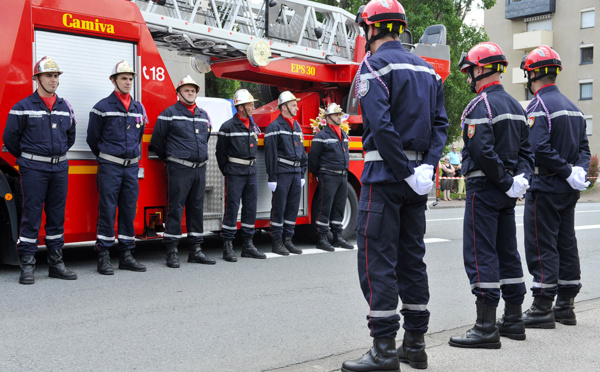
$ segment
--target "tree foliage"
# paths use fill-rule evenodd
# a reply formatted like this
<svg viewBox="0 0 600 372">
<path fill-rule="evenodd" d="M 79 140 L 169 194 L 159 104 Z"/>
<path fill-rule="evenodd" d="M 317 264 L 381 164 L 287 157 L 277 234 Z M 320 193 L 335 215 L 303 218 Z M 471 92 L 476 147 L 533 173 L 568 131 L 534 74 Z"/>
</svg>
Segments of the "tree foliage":
<svg viewBox="0 0 600 372">
<path fill-rule="evenodd" d="M 217 78 L 212 71 L 205 75 L 205 95 L 208 97 L 215 97 L 219 98 L 232 99 L 233 95 L 240 85 L 239 81 L 221 78 Z"/>
</svg>

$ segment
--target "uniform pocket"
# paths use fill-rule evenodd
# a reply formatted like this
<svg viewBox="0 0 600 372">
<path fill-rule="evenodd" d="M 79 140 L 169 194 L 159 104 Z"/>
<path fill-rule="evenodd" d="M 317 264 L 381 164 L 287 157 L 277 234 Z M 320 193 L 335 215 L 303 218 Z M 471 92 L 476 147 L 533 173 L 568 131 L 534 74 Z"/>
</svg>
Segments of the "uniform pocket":
<svg viewBox="0 0 600 372">
<path fill-rule="evenodd" d="M 383 214 L 384 204 L 375 202 L 361 201 L 359 204 L 359 211 L 357 223 L 357 233 L 358 233 L 371 238 L 378 238 L 379 236 L 383 219 Z"/>
</svg>

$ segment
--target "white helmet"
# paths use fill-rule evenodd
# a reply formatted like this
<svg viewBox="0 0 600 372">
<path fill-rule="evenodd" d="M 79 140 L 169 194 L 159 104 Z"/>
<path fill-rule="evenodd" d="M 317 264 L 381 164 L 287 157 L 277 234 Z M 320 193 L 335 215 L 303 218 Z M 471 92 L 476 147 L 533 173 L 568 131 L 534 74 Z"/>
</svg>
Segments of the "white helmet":
<svg viewBox="0 0 600 372">
<path fill-rule="evenodd" d="M 130 73 L 134 75 L 135 77 L 135 72 L 133 68 L 126 60 L 122 60 L 116 64 L 111 73 L 110 77 L 112 77 L 118 74 L 125 73 Z"/>
<path fill-rule="evenodd" d="M 181 87 L 185 85 L 191 85 L 195 86 L 197 92 L 198 92 L 200 88 L 199 86 L 193 79 L 190 75 L 187 75 L 179 82 L 177 87 L 176 90 L 177 94 L 180 88 Z"/>
<path fill-rule="evenodd" d="M 44 56 L 38 61 L 34 67 L 33 71 L 32 80 L 35 80 L 35 76 L 42 73 L 51 72 L 55 72 L 59 74 L 59 75 L 63 73 L 58 66 L 50 57 Z"/>
<path fill-rule="evenodd" d="M 295 100 L 295 101 L 299 101 L 301 99 L 297 99 L 290 91 L 285 91 L 281 93 L 278 98 L 278 107 L 287 102 Z"/>
<path fill-rule="evenodd" d="M 235 92 L 233 99 L 233 106 L 235 107 L 239 105 L 241 105 L 252 102 L 257 102 L 258 100 L 254 98 L 250 92 L 246 89 L 240 89 Z"/>
<path fill-rule="evenodd" d="M 334 114 L 344 114 L 341 107 L 337 104 L 336 103 L 333 103 L 329 104 L 325 113 L 324 116 L 326 116 Z"/>
</svg>

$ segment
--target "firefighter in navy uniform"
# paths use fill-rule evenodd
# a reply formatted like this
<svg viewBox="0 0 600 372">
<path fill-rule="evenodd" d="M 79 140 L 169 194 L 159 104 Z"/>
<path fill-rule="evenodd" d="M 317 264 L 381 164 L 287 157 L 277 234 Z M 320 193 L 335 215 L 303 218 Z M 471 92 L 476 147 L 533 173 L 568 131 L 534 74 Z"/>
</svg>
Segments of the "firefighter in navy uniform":
<svg viewBox="0 0 600 372">
<path fill-rule="evenodd" d="M 74 144 L 76 132 L 74 113 L 69 103 L 55 94 L 59 84 L 59 76 L 62 72 L 54 61 L 48 57 L 43 57 L 35 65 L 32 78 L 37 84 L 37 89 L 33 94 L 18 102 L 9 112 L 3 136 L 4 144 L 11 154 L 17 158 L 23 192 L 23 210 L 19 240 L 16 246 L 20 255 L 21 271 L 19 282 L 23 284 L 34 284 L 35 255 L 37 251 L 38 235 L 42 217 L 42 210 L 46 212 L 45 233 L 45 243 L 48 250 L 49 277 L 71 280 L 77 279 L 77 275 L 65 267 L 62 256 L 65 210 L 68 186 L 68 170 L 67 151 Z"/>
<path fill-rule="evenodd" d="M 424 242 L 426 201 L 433 186 L 433 169 L 438 163 L 447 139 L 448 122 L 444 106 L 442 79 L 426 61 L 404 49 L 399 39 L 407 24 L 404 8 L 395 0 L 373 0 L 358 11 L 357 22 L 365 31 L 367 53 L 359 69 L 356 84 L 364 124 L 363 147 L 365 151 L 365 164 L 361 179 L 362 184 L 357 222 L 358 270 L 362 290 L 370 309 L 367 318 L 374 346 L 359 359 L 343 362 L 342 371 L 399 371 L 399 362 L 409 363 L 413 368 L 427 368 L 424 335 L 428 329 L 429 313 L 427 306 L 429 300 L 428 277 L 423 259 L 426 250 Z M 402 302 L 400 313 L 404 316 L 404 335 L 402 345 L 396 350 L 395 338 L 400 327 L 398 308 L 399 296 Z"/>
<path fill-rule="evenodd" d="M 315 199 L 317 208 L 315 212 L 317 232 L 320 236 L 316 248 L 328 251 L 335 251 L 334 247 L 340 247 L 353 250 L 354 246 L 342 239 L 342 224 L 347 194 L 347 175 L 349 164 L 349 145 L 348 136 L 340 127 L 343 113 L 341 107 L 332 102 L 327 108 L 325 115 L 327 125 L 314 136 L 308 158 L 309 170 L 318 177 L 318 186 Z M 330 223 L 334 239 L 332 245 L 327 237 L 330 227 Z"/>
<path fill-rule="evenodd" d="M 136 71 L 124 60 L 116 64 L 109 77 L 115 89 L 112 94 L 98 102 L 91 110 L 86 140 L 92 152 L 97 158 L 98 165 L 97 176 L 97 183 L 99 198 L 96 245 L 95 249 L 98 253 L 98 273 L 105 275 L 113 275 L 114 271 L 110 261 L 110 249 L 115 243 L 114 222 L 118 207 L 118 247 L 120 254 L 119 269 L 141 272 L 146 271 L 146 267 L 135 260 L 132 255 L 132 250 L 135 246 L 135 237 L 134 222 L 139 191 L 138 178 L 140 146 L 147 118 L 144 107 L 130 96 Z"/>
<path fill-rule="evenodd" d="M 215 260 L 208 257 L 202 252 L 201 245 L 203 241 L 203 213 L 206 178 L 206 164 L 208 160 L 208 143 L 211 132 L 211 124 L 207 113 L 196 105 L 196 97 L 200 86 L 188 75 L 179 82 L 176 91 L 179 101 L 162 112 L 157 119 L 151 141 L 151 146 L 161 160 L 165 160 L 167 183 L 167 209 L 163 242 L 166 249 L 166 262 L 168 267 L 179 268 L 178 247 L 179 241 L 182 237 L 181 220 L 185 206 L 187 234 L 191 246 L 187 262 L 206 264 L 216 264 Z"/>
<path fill-rule="evenodd" d="M 570 100 L 561 93 L 555 83 L 558 74 L 562 67 L 559 55 L 548 46 L 541 46 L 528 54 L 521 66 L 527 74 L 529 89 L 535 96 L 527 108 L 528 121 L 530 128 L 530 141 L 535 157 L 536 170 L 531 187 L 526 196 L 524 217 L 525 251 L 529 271 L 533 276 L 532 290 L 534 301 L 523 317 L 526 328 L 555 328 L 555 321 L 568 325 L 575 325 L 574 299 L 581 289 L 581 274 L 577 243 L 574 227 L 574 211 L 581 192 L 590 185 L 585 179 L 590 162 L 590 155 L 584 115 Z M 556 303 L 552 309 L 552 302 L 557 294 Z"/>
<path fill-rule="evenodd" d="M 273 254 L 288 255 L 290 253 L 301 254 L 302 250 L 294 246 L 292 238 L 298 212 L 302 189 L 305 182 L 304 175 L 307 169 L 307 156 L 304 148 L 302 131 L 298 122 L 294 120 L 298 110 L 297 98 L 290 91 L 283 91 L 278 98 L 278 106 L 281 113 L 267 128 L 264 138 L 266 171 L 268 175 L 268 187 L 273 192 L 270 222 Z"/>
<path fill-rule="evenodd" d="M 219 167 L 225 178 L 225 212 L 221 232 L 221 236 L 224 242 L 223 256 L 226 261 L 236 262 L 237 258 L 233 250 L 233 242 L 237 228 L 237 219 L 240 201 L 242 201 L 241 231 L 243 240 L 242 257 L 265 259 L 267 255 L 257 250 L 253 243 L 255 228 L 257 201 L 257 186 L 256 159 L 259 129 L 252 119 L 254 104 L 257 100 L 245 89 L 241 89 L 235 92 L 233 99 L 233 105 L 238 113 L 220 127 L 216 148 L 216 156 Z"/>
<path fill-rule="evenodd" d="M 463 154 L 462 172 L 465 177 L 467 192 L 463 233 L 463 253 L 465 269 L 471 285 L 472 292 L 476 297 L 477 318 L 474 327 L 463 335 L 451 337 L 449 344 L 456 347 L 497 349 L 501 347 L 500 335 L 517 340 L 525 340 L 525 329 L 523 325 L 521 306 L 526 293 L 520 257 L 517 248 L 515 216 L 516 199 L 522 197 L 529 186 L 528 180 L 533 171 L 533 156 L 529 142 L 529 134 L 524 111 L 518 102 L 506 93 L 500 82 L 500 76 L 505 70 L 508 63 L 500 47 L 490 41 L 475 45 L 468 53 L 464 53 L 459 63 L 460 71 L 469 75 L 467 79 L 473 92 L 478 94 L 465 108 L 462 117 L 464 149 Z M 496 324 L 496 311 L 501 293 L 505 304 L 504 317 Z"/>
</svg>

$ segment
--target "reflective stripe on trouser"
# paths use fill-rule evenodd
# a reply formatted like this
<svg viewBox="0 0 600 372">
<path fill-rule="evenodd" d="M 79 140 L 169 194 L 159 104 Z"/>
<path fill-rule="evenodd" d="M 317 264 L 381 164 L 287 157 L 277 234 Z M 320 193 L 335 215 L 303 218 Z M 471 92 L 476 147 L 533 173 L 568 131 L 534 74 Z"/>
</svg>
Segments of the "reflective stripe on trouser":
<svg viewBox="0 0 600 372">
<path fill-rule="evenodd" d="M 68 170 L 53 172 L 41 171 L 20 166 L 21 182 L 23 193 L 23 210 L 20 231 L 20 240 L 16 247 L 20 254 L 35 254 L 37 250 L 37 240 L 42 218 L 42 211 L 46 213 L 45 228 L 46 237 L 45 242 L 48 249 L 61 249 L 64 243 L 63 237 L 65 216 L 65 209 L 68 186 Z"/>
<path fill-rule="evenodd" d="M 508 196 L 488 180 L 484 178 L 467 179 L 467 196 L 464 216 L 463 239 L 463 254 L 465 269 L 470 282 L 473 294 L 481 301 L 493 307 L 497 307 L 501 294 L 506 303 L 522 304 L 526 293 L 520 256 L 517 249 L 515 210 L 516 199 Z"/>
<path fill-rule="evenodd" d="M 531 289 L 534 296 L 556 297 L 557 292 L 570 298 L 577 295 L 581 287 L 579 280 L 581 279 L 580 263 L 574 226 L 575 222 L 575 207 L 580 196 L 579 192 L 557 194 L 534 191 L 526 194 L 524 218 L 525 246 L 525 253 L 529 272 L 533 277 L 533 285 Z"/>
<path fill-rule="evenodd" d="M 177 242 L 181 239 L 182 234 L 181 219 L 185 208 L 188 241 L 192 244 L 203 242 L 203 213 L 205 190 L 205 183 L 206 165 L 196 168 L 192 168 L 175 163 L 166 163 L 167 187 L 167 214 L 165 222 L 165 232 L 163 240 L 165 244 Z"/>
<path fill-rule="evenodd" d="M 255 232 L 254 226 L 256 221 L 257 195 L 257 174 L 249 175 L 225 175 L 225 211 L 221 233 L 222 240 L 234 240 L 235 234 L 237 230 L 237 221 L 240 199 L 242 203 L 241 230 L 243 238 L 252 238 Z"/>
<path fill-rule="evenodd" d="M 136 213 L 136 206 L 139 193 L 138 176 L 138 170 L 139 168 L 137 163 L 131 166 L 124 167 L 119 164 L 98 162 L 97 183 L 99 197 L 97 231 L 96 250 L 101 251 L 107 250 L 114 245 L 114 239 L 115 235 L 114 226 L 118 206 L 118 234 L 119 242 L 118 246 L 119 250 L 126 250 L 135 248 L 135 238 L 134 221 Z"/>
<path fill-rule="evenodd" d="M 272 203 L 270 222 L 271 220 L 271 236 L 275 239 L 279 239 L 283 236 L 294 236 L 294 231 L 295 223 L 298 213 L 301 194 L 301 175 L 298 171 L 297 173 L 282 173 L 278 174 L 277 185 L 276 191 L 272 193 Z"/>
<path fill-rule="evenodd" d="M 342 232 L 343 226 L 339 222 L 343 221 L 343 217 L 347 195 L 347 175 L 325 174 L 320 174 L 315 198 L 316 202 L 316 210 L 313 215 L 316 216 L 315 224 L 319 233 L 324 234 L 328 233 L 331 217 L 331 231 L 336 234 Z"/>
<path fill-rule="evenodd" d="M 404 317 L 403 328 L 412 332 L 423 333 L 427 332 L 430 313 L 426 308 L 429 300 L 428 278 L 424 261 L 425 249 L 423 238 L 425 231 L 425 212 L 427 196 L 419 196 L 405 182 L 390 184 L 363 184 L 359 204 L 359 210 L 357 222 L 358 270 L 362 291 L 371 311 L 367 318 L 372 337 L 395 337 L 398 330 L 400 317 L 397 312 L 399 297 L 403 304 L 401 313 Z"/>
</svg>

